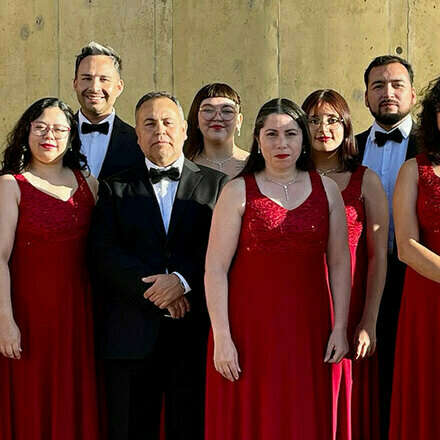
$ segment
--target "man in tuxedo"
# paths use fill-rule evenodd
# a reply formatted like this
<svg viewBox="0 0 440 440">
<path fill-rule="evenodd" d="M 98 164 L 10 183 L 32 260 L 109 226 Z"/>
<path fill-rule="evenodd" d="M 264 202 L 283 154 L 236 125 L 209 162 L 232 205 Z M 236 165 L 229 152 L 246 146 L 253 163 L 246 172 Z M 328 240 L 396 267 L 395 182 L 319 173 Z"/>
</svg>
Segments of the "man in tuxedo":
<svg viewBox="0 0 440 440">
<path fill-rule="evenodd" d="M 137 163 L 142 163 L 143 157 L 136 143 L 136 135 L 134 129 L 115 115 L 114 105 L 117 98 L 123 91 L 124 83 L 120 76 L 121 70 L 121 58 L 111 47 L 101 45 L 95 42 L 90 42 L 76 58 L 73 86 L 79 103 L 81 107 L 78 113 L 79 136 L 82 144 L 81 151 L 87 158 L 91 173 L 101 179 L 132 166 Z"/>
<path fill-rule="evenodd" d="M 404 161 L 416 155 L 415 127 L 410 112 L 416 102 L 416 94 L 413 84 L 413 71 L 411 65 L 405 60 L 396 56 L 386 55 L 375 58 L 366 69 L 364 79 L 366 88 L 365 103 L 375 120 L 370 128 L 356 136 L 357 145 L 363 158 L 363 164 L 374 170 L 379 176 L 385 189 L 389 201 L 390 219 L 387 277 L 379 313 L 377 328 L 377 341 L 380 375 L 381 417 L 381 426 L 383 438 L 388 438 L 389 417 L 395 345 L 398 317 L 404 278 L 405 265 L 398 260 L 392 213 L 392 201 L 395 184 L 399 170 Z"/>
<path fill-rule="evenodd" d="M 196 164 L 184 158 L 182 151 L 186 133 L 186 124 L 182 109 L 175 97 L 164 92 L 152 92 L 142 97 L 136 107 L 136 130 L 138 143 L 145 157 L 143 166 L 124 171 L 102 182 L 91 230 L 91 250 L 95 279 L 99 284 L 95 291 L 97 307 L 97 339 L 98 351 L 104 362 L 110 440 L 158 439 L 162 395 L 165 399 L 165 428 L 167 440 L 203 440 L 204 381 L 206 362 L 206 345 L 209 323 L 204 296 L 204 263 L 213 208 L 226 179 L 224 174 Z"/>
</svg>

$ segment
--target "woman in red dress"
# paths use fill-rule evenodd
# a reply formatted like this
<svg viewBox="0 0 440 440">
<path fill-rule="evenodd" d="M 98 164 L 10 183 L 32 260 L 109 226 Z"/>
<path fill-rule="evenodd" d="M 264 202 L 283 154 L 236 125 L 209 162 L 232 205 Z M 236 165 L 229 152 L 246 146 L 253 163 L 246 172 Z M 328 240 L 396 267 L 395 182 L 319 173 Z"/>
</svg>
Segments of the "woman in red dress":
<svg viewBox="0 0 440 440">
<path fill-rule="evenodd" d="M 81 155 L 75 120 L 71 109 L 57 98 L 44 98 L 31 105 L 22 116 L 9 136 L 1 171 L 0 186 L 0 298 L 0 439 L 5 440 L 98 440 L 98 422 L 91 301 L 85 255 L 86 239 L 97 188 L 97 181 L 86 173 L 85 158 Z"/>
<path fill-rule="evenodd" d="M 350 286 L 350 265 L 345 214 L 341 195 L 333 181 L 310 170 L 310 140 L 306 115 L 298 106 L 288 99 L 275 99 L 266 103 L 259 111 L 254 128 L 254 139 L 248 163 L 240 176 L 226 185 L 215 208 L 207 255 L 205 280 L 207 301 L 212 327 L 208 349 L 205 439 L 210 440 L 264 440 L 283 439 L 332 440 L 332 382 L 331 363 L 339 362 L 347 351 L 346 328 Z M 334 322 L 332 326 L 332 306 L 334 306 Z"/>
<path fill-rule="evenodd" d="M 407 162 L 401 167 L 395 189 L 393 205 L 397 244 L 399 257 L 407 266 L 399 318 L 395 358 L 389 440 L 440 439 L 440 384 L 438 378 L 440 367 L 439 339 L 440 329 L 440 172 L 440 78 L 430 84 L 423 99 L 419 116 L 418 133 L 419 148 L 423 152 Z"/>
<path fill-rule="evenodd" d="M 354 140 L 350 111 L 345 99 L 334 90 L 325 89 L 315 91 L 306 98 L 302 107 L 308 116 L 312 142 L 312 158 L 318 173 L 329 177 L 336 182 L 343 195 L 347 220 L 352 273 L 352 286 L 348 324 L 349 356 L 340 363 L 334 366 L 334 438 L 348 440 L 379 440 L 378 373 L 377 357 L 374 353 L 376 344 L 376 323 L 386 275 L 388 220 L 388 202 L 379 177 L 372 171 L 361 165 Z"/>
</svg>

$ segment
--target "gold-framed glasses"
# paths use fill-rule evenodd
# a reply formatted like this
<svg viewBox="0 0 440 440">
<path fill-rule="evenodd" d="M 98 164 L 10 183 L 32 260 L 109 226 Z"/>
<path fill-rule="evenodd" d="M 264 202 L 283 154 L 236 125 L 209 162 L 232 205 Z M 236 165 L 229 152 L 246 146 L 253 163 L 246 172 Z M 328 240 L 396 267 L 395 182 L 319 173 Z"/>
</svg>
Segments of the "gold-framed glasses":
<svg viewBox="0 0 440 440">
<path fill-rule="evenodd" d="M 31 124 L 31 133 L 37 136 L 44 136 L 51 130 L 55 139 L 62 139 L 66 138 L 71 130 L 71 128 L 60 124 L 49 125 L 43 122 L 33 121 Z"/>
</svg>

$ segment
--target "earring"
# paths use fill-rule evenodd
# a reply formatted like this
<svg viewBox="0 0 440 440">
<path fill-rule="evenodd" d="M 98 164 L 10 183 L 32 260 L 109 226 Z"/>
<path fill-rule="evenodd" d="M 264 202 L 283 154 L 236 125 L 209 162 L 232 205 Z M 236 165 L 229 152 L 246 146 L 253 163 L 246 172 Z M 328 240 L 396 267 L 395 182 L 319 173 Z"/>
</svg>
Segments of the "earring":
<svg viewBox="0 0 440 440">
<path fill-rule="evenodd" d="M 241 127 L 238 127 L 237 132 L 237 136 L 240 136 L 241 132 Z"/>
<path fill-rule="evenodd" d="M 259 144 L 258 146 L 258 151 L 257 149 L 259 155 L 260 153 L 261 155 L 261 150 Z"/>
<path fill-rule="evenodd" d="M 28 150 L 28 146 L 24 144 L 23 146 L 22 144 L 22 148 L 23 152 L 26 152 Z"/>
</svg>

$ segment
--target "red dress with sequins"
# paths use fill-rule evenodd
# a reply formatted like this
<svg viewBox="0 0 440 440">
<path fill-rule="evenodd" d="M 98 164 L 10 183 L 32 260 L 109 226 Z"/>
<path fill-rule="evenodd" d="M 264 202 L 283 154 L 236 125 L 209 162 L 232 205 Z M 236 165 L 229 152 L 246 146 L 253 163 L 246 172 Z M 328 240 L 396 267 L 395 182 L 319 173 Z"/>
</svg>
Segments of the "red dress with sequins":
<svg viewBox="0 0 440 440">
<path fill-rule="evenodd" d="M 23 351 L 21 360 L 11 360 L 0 356 L 0 439 L 7 440 L 98 440 L 98 418 L 93 339 L 92 310 L 89 282 L 86 266 L 86 241 L 94 199 L 82 174 L 78 170 L 75 174 L 79 187 L 68 201 L 62 201 L 42 192 L 33 186 L 21 175 L 15 175 L 21 194 L 18 220 L 13 251 L 10 260 L 11 296 L 15 320 L 20 330 Z"/>
<path fill-rule="evenodd" d="M 439 379 L 440 363 L 440 284 L 421 275 L 411 268 L 407 267 L 399 317 L 394 370 L 389 440 L 440 439 L 440 383 Z M 416 156 L 418 166 L 418 191 L 416 209 L 419 228 L 419 242 L 434 253 L 440 256 L 440 178 L 436 175 L 428 158 L 424 153 Z"/>
<path fill-rule="evenodd" d="M 323 362 L 328 339 L 331 332 L 331 302 L 327 279 L 326 255 L 329 227 L 328 201 L 320 176 L 310 171 L 312 191 L 306 200 L 297 208 L 290 210 L 285 209 L 261 193 L 253 175 L 245 177 L 246 191 L 246 204 L 237 251 L 229 272 L 229 318 L 232 337 L 237 349 L 242 372 L 238 381 L 231 383 L 216 371 L 213 364 L 213 341 L 211 333 L 208 348 L 206 402 L 206 440 L 330 440 L 332 436 L 332 386 L 331 365 Z"/>
<path fill-rule="evenodd" d="M 347 335 L 350 346 L 349 357 L 344 359 L 341 363 L 334 365 L 333 377 L 335 405 L 335 435 L 338 440 L 380 440 L 380 435 L 379 425 L 378 362 L 376 353 L 370 358 L 359 360 L 353 360 L 356 349 L 354 338 L 357 327 L 361 320 L 365 304 L 368 262 L 368 258 L 366 242 L 366 216 L 364 202 L 362 195 L 362 184 L 366 167 L 360 165 L 352 174 L 347 187 L 342 191 L 345 207 L 348 230 L 349 247 L 351 259 L 352 285 Z"/>
</svg>

